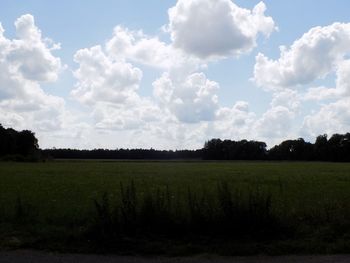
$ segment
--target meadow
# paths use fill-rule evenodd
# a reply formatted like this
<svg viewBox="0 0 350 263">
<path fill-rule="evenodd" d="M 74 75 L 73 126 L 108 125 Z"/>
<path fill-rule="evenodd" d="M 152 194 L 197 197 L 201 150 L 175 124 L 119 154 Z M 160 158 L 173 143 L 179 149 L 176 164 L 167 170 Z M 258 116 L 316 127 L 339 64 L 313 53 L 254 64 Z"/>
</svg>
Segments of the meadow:
<svg viewBox="0 0 350 263">
<path fill-rule="evenodd" d="M 138 161 L 53 161 L 42 163 L 22 163 L 0 162 L 0 248 L 13 248 L 21 247 L 91 252 L 92 251 L 124 253 L 154 253 L 177 254 L 200 253 L 241 254 L 340 253 L 350 252 L 350 163 L 282 162 L 224 162 Z"/>
</svg>

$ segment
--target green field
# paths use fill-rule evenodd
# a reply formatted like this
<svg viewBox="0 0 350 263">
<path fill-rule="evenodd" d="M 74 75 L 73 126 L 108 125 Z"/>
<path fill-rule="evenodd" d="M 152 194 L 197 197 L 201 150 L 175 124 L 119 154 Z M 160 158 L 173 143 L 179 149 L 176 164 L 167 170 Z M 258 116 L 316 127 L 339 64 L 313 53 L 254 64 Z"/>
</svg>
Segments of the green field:
<svg viewBox="0 0 350 263">
<path fill-rule="evenodd" d="M 298 247 L 295 242 L 299 243 L 312 241 L 314 245 L 304 251 L 311 252 L 325 249 L 329 252 L 346 252 L 349 247 L 347 240 L 350 235 L 350 164 L 344 163 L 280 162 L 144 162 L 122 161 L 118 162 L 106 161 L 58 161 L 42 163 L 16 163 L 6 162 L 0 163 L 0 213 L 1 225 L 0 232 L 3 247 L 30 246 L 35 244 L 34 239 L 40 239 L 41 235 L 47 239 L 51 236 L 55 239 L 65 231 L 79 232 L 87 219 L 95 213 L 94 200 L 100 200 L 106 192 L 111 203 L 117 203 L 120 198 L 121 182 L 124 186 L 134 181 L 138 196 L 169 188 L 173 196 L 185 199 L 189 191 L 203 195 L 214 195 L 219 185 L 225 181 L 232 191 L 242 197 L 258 192 L 271 197 L 271 209 L 276 216 L 292 225 L 295 233 L 282 242 L 287 247 L 280 250 L 290 252 Z M 23 223 L 18 217 L 26 216 L 35 223 Z M 32 241 L 27 242 L 25 236 Z M 30 237 L 31 233 L 36 238 Z"/>
</svg>

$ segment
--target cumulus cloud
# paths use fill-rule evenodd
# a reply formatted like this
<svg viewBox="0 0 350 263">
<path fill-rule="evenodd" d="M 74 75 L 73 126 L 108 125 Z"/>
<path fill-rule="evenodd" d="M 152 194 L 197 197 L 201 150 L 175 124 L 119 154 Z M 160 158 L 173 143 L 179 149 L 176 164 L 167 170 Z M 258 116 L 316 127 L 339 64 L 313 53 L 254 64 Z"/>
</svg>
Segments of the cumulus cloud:
<svg viewBox="0 0 350 263">
<path fill-rule="evenodd" d="M 305 95 L 305 100 L 320 100 L 318 101 L 329 99 L 340 99 L 344 97 L 350 97 L 350 60 L 344 60 L 339 62 L 338 62 L 336 70 L 336 78 L 335 87 L 331 88 L 323 86 L 317 87 L 313 87 L 309 88 Z"/>
<path fill-rule="evenodd" d="M 162 42 L 158 38 L 146 36 L 140 31 L 131 31 L 118 25 L 114 30 L 112 38 L 106 42 L 105 46 L 97 46 L 77 51 L 74 57 L 79 66 L 73 73 L 77 81 L 74 89 L 71 93 L 73 97 L 82 103 L 89 105 L 93 108 L 95 122 L 98 128 L 110 129 L 137 128 L 145 123 L 138 121 L 146 114 L 148 119 L 156 118 L 150 114 L 156 114 L 165 118 L 176 120 L 180 122 L 191 123 L 214 120 L 216 111 L 219 107 L 217 93 L 219 84 L 206 78 L 205 74 L 196 71 L 200 64 L 198 60 Z M 142 76 L 141 70 L 132 65 L 133 61 L 145 65 L 159 67 L 165 71 L 160 78 L 153 82 L 154 100 L 140 97 L 137 91 L 139 87 Z"/>
<path fill-rule="evenodd" d="M 22 16 L 15 21 L 17 39 L 14 39 L 10 44 L 7 56 L 13 67 L 13 70 L 22 74 L 23 78 L 35 81 L 53 81 L 57 80 L 58 74 L 62 67 L 60 59 L 52 55 L 51 50 L 57 48 L 57 45 L 49 46 L 50 40 L 42 38 L 41 31 L 36 26 L 34 22 L 34 17 L 28 14 Z"/>
<path fill-rule="evenodd" d="M 234 139 L 247 139 L 252 138 L 252 126 L 256 119 L 255 113 L 251 112 L 249 107 L 249 103 L 245 101 L 238 101 L 231 108 L 227 107 L 222 107 L 217 111 L 216 116 L 216 120 L 212 123 L 210 133 L 206 136 L 210 135 L 212 137 L 218 137 Z"/>
<path fill-rule="evenodd" d="M 76 99 L 83 103 L 90 104 L 103 101 L 123 104 L 125 101 L 134 99 L 137 96 L 135 92 L 139 87 L 142 76 L 142 71 L 128 63 L 121 61 L 117 61 L 105 55 L 100 45 L 88 49 L 84 49 L 77 51 L 74 57 L 75 62 L 79 64 L 79 68 L 74 72 L 74 76 L 78 81 L 74 89 L 71 93 Z"/>
<path fill-rule="evenodd" d="M 193 54 L 203 59 L 221 57 L 234 56 L 251 51 L 256 45 L 257 38 L 260 33 L 268 37 L 276 27 L 272 17 L 265 16 L 266 6 L 262 1 L 251 10 L 245 9 L 238 6 L 230 0 L 179 0 L 176 5 L 169 10 L 169 22 L 167 29 L 171 34 L 171 38 L 175 47 L 177 47 L 185 51 L 189 54 Z"/>
<path fill-rule="evenodd" d="M 146 36 L 141 32 L 133 32 L 117 26 L 113 36 L 105 45 L 79 50 L 75 55 L 75 60 L 80 67 L 73 73 L 77 80 L 76 88 L 71 92 L 73 97 L 90 108 L 93 121 L 96 131 L 104 132 L 104 137 L 113 132 L 123 133 L 125 140 L 118 142 L 139 146 L 146 146 L 152 145 L 164 148 L 192 148 L 201 147 L 210 134 L 234 135 L 244 135 L 244 131 L 248 131 L 254 117 L 253 113 L 249 112 L 248 104 L 244 102 L 238 102 L 231 108 L 224 108 L 220 107 L 217 94 L 219 89 L 219 83 L 209 80 L 203 72 L 196 72 L 196 66 L 187 67 L 186 63 L 175 64 L 167 66 L 167 62 L 159 68 L 165 70 L 159 78 L 153 82 L 153 97 L 149 98 L 140 96 L 138 90 L 141 78 L 140 70 L 130 63 L 136 62 L 154 67 L 158 60 L 154 57 L 163 52 L 153 54 L 155 55 L 146 58 L 138 55 L 135 50 L 139 49 L 142 42 L 154 39 Z M 159 61 L 168 59 L 177 61 L 175 57 L 164 55 Z M 166 51 L 172 53 L 173 48 Z M 166 50 L 169 46 L 163 46 Z M 181 50 L 179 54 L 184 54 Z"/>
<path fill-rule="evenodd" d="M 270 138 L 280 139 L 289 134 L 291 124 L 300 105 L 300 98 L 297 92 L 290 89 L 282 90 L 274 94 L 270 109 L 259 118 L 249 108 L 248 102 L 238 101 L 231 107 L 222 107 L 219 102 L 218 93 L 220 84 L 210 79 L 201 71 L 211 60 L 240 54 L 251 51 L 256 45 L 257 38 L 260 33 L 267 36 L 275 29 L 274 21 L 265 15 L 266 6 L 261 2 L 252 10 L 242 9 L 229 0 L 210 1 L 204 0 L 200 1 L 196 0 L 184 1 L 180 0 L 169 12 L 169 24 L 166 28 L 171 35 L 171 43 L 167 43 L 154 36 L 149 36 L 140 31 L 133 31 L 121 26 L 116 26 L 111 37 L 105 44 L 80 50 L 76 53 L 74 58 L 79 67 L 73 72 L 77 82 L 71 94 L 77 100 L 87 106 L 91 111 L 95 132 L 102 132 L 106 138 L 116 131 L 123 136 L 122 145 L 127 143 L 131 146 L 147 146 L 152 145 L 164 148 L 194 148 L 201 147 L 204 141 L 213 137 L 236 139 L 246 138 L 250 139 L 263 138 L 270 142 Z M 142 71 L 134 65 L 153 67 L 161 72 L 161 76 L 153 82 L 153 97 L 142 97 L 138 91 L 142 76 Z M 186 34 L 187 29 L 191 31 L 192 35 Z M 196 29 L 195 19 L 199 21 Z"/>
<path fill-rule="evenodd" d="M 248 102 L 239 101 L 230 108 L 220 106 L 218 97 L 219 83 L 208 79 L 201 70 L 205 65 L 205 60 L 176 47 L 174 43 L 167 44 L 158 38 L 146 35 L 141 31 L 133 31 L 121 26 L 116 26 L 110 39 L 103 45 L 77 51 L 74 58 L 78 65 L 78 69 L 73 72 L 77 82 L 71 94 L 77 100 L 90 108 L 95 130 L 108 134 L 117 131 L 130 139 L 129 143 L 140 145 L 145 145 L 143 139 L 147 138 L 148 145 L 154 144 L 164 148 L 189 147 L 201 147 L 204 141 L 213 137 L 222 137 L 239 139 L 249 137 L 252 133 L 252 128 L 257 116 L 249 110 Z M 250 38 L 250 46 L 240 47 L 240 50 L 229 50 L 227 55 L 237 54 L 251 49 L 255 45 L 256 35 L 261 31 L 268 35 L 271 31 L 263 15 L 265 8 L 264 4 L 260 4 L 252 11 L 240 9 L 230 2 L 237 10 L 248 19 L 247 23 L 251 23 L 255 19 L 261 22 L 254 36 L 247 34 Z M 153 82 L 153 98 L 139 96 L 138 90 L 142 75 L 141 70 L 135 67 L 135 63 L 155 68 L 162 71 L 161 76 Z M 132 140 L 125 130 L 134 135 Z M 263 17 L 263 21 L 258 20 Z"/>
<path fill-rule="evenodd" d="M 163 117 L 164 113 L 153 103 L 149 99 L 145 98 L 138 97 L 135 101 L 123 105 L 119 105 L 108 103 L 99 103 L 95 105 L 92 115 L 95 123 L 95 128 L 103 130 L 129 130 L 144 129 L 146 126 L 151 125 L 156 122 L 160 123 L 163 121 Z"/>
<path fill-rule="evenodd" d="M 343 60 L 350 50 L 350 24 L 335 23 L 331 25 L 323 27 L 317 27 L 313 28 L 292 44 L 290 48 L 283 46 L 281 48 L 280 58 L 277 60 L 270 59 L 261 53 L 257 55 L 254 71 L 254 79 L 257 85 L 268 90 L 275 90 L 281 88 L 289 87 L 311 83 L 315 80 L 324 78 L 331 72 L 336 70 L 338 63 Z"/>
<path fill-rule="evenodd" d="M 175 69 L 185 71 L 193 71 L 202 66 L 202 63 L 197 58 L 188 55 L 161 40 L 156 36 L 149 36 L 140 31 L 133 31 L 119 25 L 114 28 L 113 34 L 111 39 L 107 41 L 106 46 L 107 54 L 111 57 L 118 60 L 128 60 L 168 71 Z"/>
<path fill-rule="evenodd" d="M 292 111 L 298 111 L 301 105 L 301 103 L 302 99 L 300 95 L 297 91 L 289 89 L 285 89 L 274 93 L 273 96 L 272 100 L 270 104 L 272 108 L 279 106 L 282 106 L 287 108 Z"/>
<path fill-rule="evenodd" d="M 292 126 L 292 122 L 295 116 L 294 112 L 283 106 L 278 106 L 270 108 L 267 112 L 266 111 L 263 115 L 254 125 L 254 129 L 258 137 L 270 140 L 271 141 L 274 139 L 280 140 L 282 138 L 286 138 L 290 132 Z"/>
<path fill-rule="evenodd" d="M 321 86 L 317 87 L 310 87 L 304 95 L 303 100 L 308 101 L 320 101 L 330 99 L 334 99 L 339 97 L 340 93 L 338 89 L 334 88 L 329 88 L 324 86 Z"/>
<path fill-rule="evenodd" d="M 344 98 L 332 103 L 327 104 L 322 106 L 320 110 L 316 112 L 305 117 L 302 129 L 304 133 L 308 134 L 310 136 L 314 137 L 321 134 L 325 134 L 325 133 L 330 135 L 336 133 L 344 133 L 349 131 L 350 127 L 350 98 Z"/>
<path fill-rule="evenodd" d="M 339 63 L 338 62 L 338 66 L 336 74 L 337 75 L 336 82 L 336 88 L 338 93 L 342 96 L 346 96 L 346 97 L 350 96 L 350 60 L 345 60 Z M 350 52 L 350 47 L 349 50 Z"/>
<path fill-rule="evenodd" d="M 61 126 L 63 120 L 62 115 L 64 111 L 65 104 L 63 99 L 58 97 L 47 94 L 39 85 L 43 82 L 52 82 L 57 80 L 59 74 L 63 69 L 60 59 L 52 54 L 52 50 L 57 49 L 59 45 L 54 43 L 52 40 L 43 38 L 41 32 L 34 23 L 34 16 L 29 15 L 24 15 L 17 19 L 15 23 L 16 33 L 16 38 L 12 40 L 5 37 L 4 30 L 0 24 L 0 122 L 6 126 L 11 126 L 19 129 L 28 128 L 38 131 L 45 131 L 57 129 Z"/>
<path fill-rule="evenodd" d="M 157 36 L 149 36 L 140 31 L 130 30 L 120 25 L 115 27 L 112 36 L 104 45 L 78 51 L 75 56 L 75 62 L 79 63 L 79 67 L 74 73 L 77 83 L 71 94 L 79 101 L 92 107 L 96 127 L 103 129 L 145 129 L 145 122 L 141 121 L 146 111 L 149 119 L 155 119 L 151 114 L 156 114 L 161 117 L 156 120 L 159 127 L 174 125 L 190 125 L 202 122 L 216 121 L 220 107 L 217 94 L 220 84 L 210 80 L 201 72 L 209 58 L 236 55 L 250 51 L 256 44 L 256 40 L 259 32 L 267 36 L 275 29 L 273 18 L 265 16 L 266 6 L 261 2 L 252 10 L 244 9 L 227 0 L 219 1 L 179 1 L 169 12 L 169 25 L 166 26 L 171 35 L 171 43 L 162 42 Z M 193 24 L 192 13 L 204 12 L 209 16 L 214 9 L 214 16 L 202 18 L 206 21 L 202 30 L 192 30 L 196 33 L 204 32 L 208 38 L 201 43 L 206 51 L 209 40 L 214 39 L 213 46 L 207 54 L 199 54 L 179 47 L 176 35 L 180 35 L 187 25 L 178 23 L 182 6 L 186 7 L 184 15 L 190 18 L 188 23 Z M 153 99 L 140 97 L 137 91 L 141 78 L 137 68 L 130 63 L 135 63 L 153 67 L 163 71 L 162 76 L 153 82 Z M 207 22 L 211 18 L 215 28 L 206 28 Z M 215 39 L 213 34 L 219 29 L 221 39 Z M 129 76 L 126 72 L 123 68 L 128 68 Z M 224 18 L 218 22 L 218 17 Z"/>
<path fill-rule="evenodd" d="M 154 96 L 164 108 L 166 107 L 182 122 L 190 123 L 202 121 L 210 121 L 214 119 L 216 110 L 219 107 L 216 93 L 219 88 L 219 84 L 213 81 L 207 79 L 204 73 L 195 73 L 188 76 L 182 81 L 177 81 L 170 78 L 169 74 L 165 73 L 157 80 L 153 83 L 154 91 Z"/>
<path fill-rule="evenodd" d="M 164 114 L 156 104 L 148 98 L 142 97 L 138 93 L 139 86 L 142 78 L 142 71 L 128 62 L 127 63 L 125 54 L 120 57 L 111 54 L 107 47 L 96 46 L 94 47 L 80 50 L 75 53 L 74 60 L 80 66 L 73 72 L 77 82 L 71 94 L 79 102 L 87 106 L 90 111 L 94 126 L 97 130 L 104 131 L 120 131 L 144 129 L 149 125 L 156 121 L 161 122 Z"/>
<path fill-rule="evenodd" d="M 260 129 L 265 136 L 279 136 L 283 138 L 288 135 L 288 131 L 297 130 L 290 125 L 297 115 L 301 103 L 307 101 L 323 101 L 320 109 L 305 116 L 304 120 L 297 133 L 311 137 L 326 133 L 346 132 L 349 128 L 350 119 L 349 108 L 350 87 L 349 83 L 350 63 L 348 56 L 350 52 L 350 23 L 335 23 L 328 26 L 312 28 L 289 47 L 282 46 L 280 56 L 277 60 L 271 59 L 262 54 L 257 54 L 254 72 L 254 79 L 256 84 L 266 90 L 274 92 L 270 110 L 265 113 L 262 119 L 257 122 L 257 129 Z M 330 87 L 313 84 L 330 76 L 332 73 L 336 82 Z M 270 127 L 276 128 L 264 131 L 261 127 Z"/>
</svg>

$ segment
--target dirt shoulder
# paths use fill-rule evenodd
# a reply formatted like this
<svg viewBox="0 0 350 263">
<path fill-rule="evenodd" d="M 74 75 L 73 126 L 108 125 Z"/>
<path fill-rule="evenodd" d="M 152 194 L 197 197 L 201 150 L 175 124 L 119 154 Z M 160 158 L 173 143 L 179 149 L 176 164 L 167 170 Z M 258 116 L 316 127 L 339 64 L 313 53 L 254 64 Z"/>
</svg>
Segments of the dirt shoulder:
<svg viewBox="0 0 350 263">
<path fill-rule="evenodd" d="M 0 251 L 0 263 L 7 263 L 72 263 L 80 262 L 89 263 L 165 263 L 208 263 L 212 262 L 219 263 L 295 263 L 346 263 L 350 262 L 350 255 L 315 256 L 290 256 L 268 257 L 264 256 L 252 257 L 230 257 L 230 258 L 211 256 L 202 256 L 178 258 L 159 258 L 155 257 L 151 258 L 137 257 L 111 256 L 90 255 L 70 254 L 58 254 L 27 250 L 21 250 L 17 251 Z"/>
</svg>

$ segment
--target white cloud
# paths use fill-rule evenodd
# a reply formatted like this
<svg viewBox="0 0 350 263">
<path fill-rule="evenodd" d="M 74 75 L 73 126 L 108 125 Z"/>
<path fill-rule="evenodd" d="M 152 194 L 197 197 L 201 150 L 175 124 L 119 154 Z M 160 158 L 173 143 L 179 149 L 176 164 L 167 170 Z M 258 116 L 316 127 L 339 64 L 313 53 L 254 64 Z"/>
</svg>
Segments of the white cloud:
<svg viewBox="0 0 350 263">
<path fill-rule="evenodd" d="M 78 148 L 83 149 L 93 149 L 98 145 L 90 143 L 92 142 L 92 139 L 95 143 L 97 140 L 93 139 L 93 130 L 90 124 L 81 122 L 77 116 L 69 115 L 65 116 L 65 124 L 63 128 L 58 130 L 53 130 L 41 132 L 36 135 L 40 143 L 43 148 L 70 148 L 74 149 Z"/>
<path fill-rule="evenodd" d="M 164 128 L 173 125 L 191 125 L 203 122 L 215 122 L 219 118 L 223 120 L 222 116 L 240 113 L 238 117 L 229 117 L 232 125 L 242 126 L 247 122 L 244 118 L 243 110 L 238 110 L 239 106 L 246 107 L 244 103 L 242 105 L 236 104 L 236 108 L 228 109 L 220 107 L 217 94 L 220 84 L 207 79 L 204 73 L 198 73 L 199 69 L 205 67 L 204 60 L 194 57 L 198 54 L 190 54 L 174 47 L 175 43 L 168 44 L 162 41 L 157 37 L 146 36 L 142 31 L 132 31 L 121 26 L 116 26 L 111 39 L 107 41 L 105 47 L 97 47 L 78 51 L 74 60 L 79 63 L 79 68 L 75 73 L 78 82 L 72 94 L 78 101 L 96 105 L 92 107 L 96 126 L 101 129 L 113 129 L 118 130 L 127 129 L 136 130 L 145 129 L 146 122 L 140 121 L 141 115 L 147 112 L 150 119 L 154 119 L 155 113 L 160 116 L 153 125 Z M 153 82 L 153 93 L 155 101 L 141 97 L 137 94 L 137 90 L 127 85 L 123 85 L 124 93 L 118 88 L 103 84 L 108 78 L 103 72 L 110 72 L 111 65 L 117 63 L 120 70 L 125 64 L 135 69 L 130 63 L 138 63 L 157 68 L 165 71 L 160 78 Z M 249 45 L 227 51 L 230 55 L 248 51 L 255 46 L 256 37 L 259 32 L 268 35 L 275 29 L 273 19 L 263 16 L 266 8 L 263 3 L 258 4 L 253 11 L 240 8 L 230 1 L 221 1 L 221 5 L 229 4 L 232 19 L 228 25 L 231 29 L 236 26 L 240 33 L 239 37 L 246 37 Z M 123 74 L 114 74 L 116 83 L 119 78 L 119 83 L 123 83 Z M 118 98 L 122 96 L 126 100 L 113 100 L 114 96 Z M 178 3 L 171 13 L 181 4 Z M 139 85 L 136 77 L 134 84 Z M 247 113 L 249 117 L 251 120 L 251 113 Z M 159 130 L 148 127 L 154 131 Z M 125 97 L 125 93 L 131 95 Z M 179 130 L 173 126 L 173 130 Z M 169 24 L 168 29 L 172 29 Z"/>
<path fill-rule="evenodd" d="M 339 63 L 338 62 L 338 66 L 336 74 L 337 74 L 336 85 L 337 92 L 342 96 L 350 96 L 350 60 L 345 60 Z M 349 50 L 350 52 L 350 48 L 349 46 Z"/>
<path fill-rule="evenodd" d="M 279 60 L 272 60 L 261 54 L 257 55 L 254 71 L 254 79 L 257 85 L 266 90 L 274 92 L 271 107 L 257 123 L 256 128 L 267 138 L 279 137 L 283 140 L 293 134 L 302 134 L 310 138 L 325 133 L 329 134 L 349 131 L 350 125 L 350 116 L 349 103 L 350 87 L 349 83 L 350 63 L 348 56 L 350 52 L 350 23 L 335 23 L 329 26 L 312 28 L 299 39 L 294 42 L 289 48 L 282 46 Z M 323 104 L 319 110 L 304 117 L 303 123 L 299 129 L 293 121 L 299 113 L 300 103 L 311 100 L 323 101 L 330 100 L 327 104 Z M 333 87 L 317 86 L 312 83 L 330 77 L 331 73 L 335 75 L 335 83 Z M 305 92 L 297 92 L 294 88 L 304 88 Z"/>
<path fill-rule="evenodd" d="M 157 122 L 161 123 L 164 117 L 164 113 L 153 103 L 149 99 L 143 98 L 138 97 L 136 100 L 125 104 L 118 105 L 110 103 L 99 103 L 95 105 L 92 115 L 94 120 L 95 126 L 97 129 L 106 130 L 134 130 L 143 129 L 147 126 L 153 123 Z"/>
<path fill-rule="evenodd" d="M 254 129 L 255 133 L 258 137 L 266 139 L 271 142 L 273 139 L 278 140 L 282 138 L 286 138 L 291 131 L 292 126 L 292 122 L 295 116 L 294 112 L 283 106 L 275 106 L 277 107 L 272 107 L 266 112 L 263 115 L 254 125 Z"/>
<path fill-rule="evenodd" d="M 312 100 L 319 101 L 330 99 L 333 99 L 338 98 L 340 94 L 338 89 L 334 88 L 329 88 L 324 86 L 321 86 L 317 87 L 310 87 L 304 95 L 303 100 L 307 101 L 309 100 L 314 101 Z"/>
<path fill-rule="evenodd" d="M 303 132 L 313 137 L 315 137 L 321 134 L 326 134 L 330 135 L 336 133 L 344 133 L 350 130 L 350 98 L 344 98 L 332 103 L 327 104 L 322 106 L 320 110 L 317 112 L 309 115 L 304 118 L 304 122 L 302 128 Z"/>
<path fill-rule="evenodd" d="M 161 41 L 156 37 L 147 36 L 141 31 L 133 31 L 117 25 L 111 39 L 107 41 L 105 45 L 79 50 L 75 55 L 75 60 L 79 65 L 78 69 L 73 73 L 77 80 L 76 86 L 72 93 L 73 97 L 87 106 L 91 111 L 91 116 L 95 131 L 103 132 L 105 138 L 116 132 L 122 136 L 118 141 L 122 145 L 128 144 L 132 146 L 150 146 L 165 148 L 194 148 L 201 147 L 205 140 L 215 137 L 238 139 L 249 138 L 254 139 L 253 134 L 257 118 L 255 114 L 249 110 L 248 102 L 239 101 L 232 107 L 221 107 L 217 95 L 220 87 L 218 83 L 209 79 L 200 70 L 204 65 L 203 60 L 193 57 L 197 54 L 188 54 L 172 45 Z M 138 90 L 142 74 L 138 74 L 139 70 L 130 63 L 137 63 L 159 69 L 163 71 L 162 75 L 153 82 L 153 98 L 147 98 L 139 95 Z M 259 19 L 258 14 L 263 14 L 265 7 L 261 2 L 253 11 L 238 9 L 251 19 Z M 285 102 L 291 95 L 296 96 L 292 91 L 279 94 L 274 100 L 274 107 Z M 288 102 L 288 107 L 297 108 L 297 102 Z M 250 50 L 255 44 L 256 34 L 252 39 Z M 269 29 L 261 29 L 257 31 L 268 33 Z M 104 140 L 99 140 L 99 145 L 106 145 Z M 243 52 L 243 48 L 233 52 Z M 265 19 L 259 26 L 264 26 Z"/>
<path fill-rule="evenodd" d="M 195 73 L 188 76 L 183 80 L 178 81 L 170 78 L 169 74 L 165 73 L 161 77 L 153 83 L 154 91 L 154 96 L 162 106 L 167 108 L 177 117 L 179 121 L 189 123 L 204 121 L 212 121 L 215 117 L 215 112 L 218 108 L 218 98 L 216 94 L 219 88 L 219 84 L 213 81 L 207 79 L 204 73 Z"/>
<path fill-rule="evenodd" d="M 235 4 L 230 0 L 179 0 L 176 5 L 169 10 L 169 24 L 167 28 L 171 35 L 174 46 L 182 49 L 188 53 L 193 54 L 203 59 L 221 57 L 234 56 L 251 51 L 256 46 L 256 42 L 259 32 L 268 37 L 276 27 L 272 18 L 265 16 L 266 6 L 262 1 L 255 6 L 253 10 L 241 8 Z"/>
<path fill-rule="evenodd" d="M 193 71 L 202 66 L 202 64 L 199 60 L 192 56 L 185 54 L 180 50 L 174 48 L 173 46 L 162 41 L 157 36 L 151 37 L 146 35 L 141 31 L 133 31 L 121 26 L 116 26 L 114 29 L 112 38 L 106 42 L 106 49 L 108 56 L 117 60 L 124 60 L 124 59 L 139 63 L 153 67 L 163 69 L 168 71 L 175 69 L 185 71 Z"/>
<path fill-rule="evenodd" d="M 318 101 L 329 99 L 340 99 L 344 97 L 350 97 L 350 60 L 344 60 L 339 62 L 338 61 L 336 72 L 336 79 L 335 88 L 331 88 L 322 86 L 309 88 L 307 92 L 304 97 L 305 100 L 320 100 Z"/>
<path fill-rule="evenodd" d="M 192 72 L 196 67 L 186 68 L 185 64 L 174 71 L 172 67 L 170 69 L 165 66 L 160 68 L 170 71 L 163 72 L 162 76 L 153 82 L 153 98 L 141 97 L 138 93 L 138 87 L 140 80 L 137 74 L 131 74 L 135 78 L 130 78 L 120 73 L 124 67 L 128 67 L 130 72 L 135 72 L 139 70 L 131 65 L 129 61 L 137 62 L 152 66 L 152 62 L 143 61 L 131 51 L 135 49 L 142 40 L 135 40 L 139 36 L 149 39 L 141 33 L 134 32 L 130 35 L 126 29 L 117 28 L 119 36 L 113 35 L 113 41 L 123 41 L 118 44 L 108 41 L 105 48 L 99 46 L 78 51 L 75 56 L 75 61 L 80 65 L 74 74 L 77 80 L 77 84 L 72 94 L 76 99 L 90 108 L 92 121 L 95 131 L 103 132 L 103 136 L 98 139 L 95 133 L 97 143 L 105 148 L 107 138 L 116 132 L 122 136 L 115 139 L 115 143 L 119 143 L 119 148 L 123 145 L 130 145 L 127 147 L 142 147 L 179 148 L 196 148 L 201 147 L 205 140 L 216 131 L 217 133 L 244 137 L 244 131 L 248 132 L 255 114 L 249 112 L 247 102 L 239 102 L 230 109 L 220 107 L 217 94 L 219 88 L 219 84 L 208 79 L 204 73 Z M 123 100 L 116 100 L 112 98 L 119 98 L 120 94 L 125 95 Z M 118 85 L 122 83 L 132 83 L 133 85 L 128 84 Z M 108 80 L 113 75 L 113 81 Z M 114 50 L 119 44 L 120 48 Z M 124 81 L 125 79 L 134 81 Z M 232 133 L 227 133 L 228 129 Z"/>
<path fill-rule="evenodd" d="M 135 92 L 139 87 L 142 76 L 142 71 L 128 63 L 121 61 L 117 61 L 105 55 L 100 45 L 87 49 L 82 49 L 76 52 L 74 58 L 75 62 L 79 64 L 79 68 L 74 72 L 74 76 L 78 81 L 75 88 L 71 93 L 76 99 L 83 103 L 89 104 L 93 104 L 97 102 L 109 102 L 123 104 L 128 100 L 133 100 L 137 95 Z"/>
<path fill-rule="evenodd" d="M 63 120 L 62 115 L 65 110 L 65 103 L 63 99 L 58 97 L 47 94 L 40 86 L 40 82 L 52 82 L 57 80 L 59 74 L 63 69 L 60 59 L 52 54 L 52 50 L 57 48 L 58 45 L 51 40 L 42 38 L 41 32 L 35 25 L 33 16 L 29 15 L 24 15 L 16 20 L 15 25 L 17 38 L 12 40 L 5 37 L 4 30 L 0 24 L 0 123 L 19 129 L 32 129 L 35 131 L 44 131 L 58 129 L 61 127 Z"/>
<path fill-rule="evenodd" d="M 257 85 L 265 89 L 270 90 L 308 84 L 315 80 L 324 78 L 331 72 L 336 70 L 338 63 L 343 60 L 350 50 L 350 24 L 335 23 L 329 26 L 313 28 L 292 44 L 290 48 L 282 46 L 279 60 L 271 60 L 261 53 L 257 55 L 254 73 L 254 79 Z"/>
<path fill-rule="evenodd" d="M 232 108 L 225 107 L 221 107 L 217 112 L 216 120 L 212 123 L 211 127 L 210 136 L 213 137 L 217 137 L 233 139 L 247 139 L 252 138 L 252 126 L 256 119 L 256 115 L 250 111 L 248 102 L 243 101 L 239 101 L 234 104 Z"/>
<path fill-rule="evenodd" d="M 282 106 L 287 108 L 292 111 L 298 111 L 301 105 L 301 97 L 296 90 L 286 89 L 281 91 L 273 93 L 273 98 L 270 104 L 272 108 L 279 106 Z"/>
<path fill-rule="evenodd" d="M 22 74 L 23 78 L 35 81 L 53 81 L 57 80 L 58 74 L 62 68 L 61 62 L 59 58 L 52 56 L 51 49 L 57 46 L 49 46 L 50 40 L 43 39 L 40 30 L 35 25 L 33 16 L 28 14 L 22 16 L 16 20 L 15 24 L 17 36 L 18 38 L 12 41 L 7 54 L 8 60 L 11 61 L 12 70 Z"/>
<path fill-rule="evenodd" d="M 79 67 L 74 73 L 77 82 L 72 94 L 74 98 L 85 105 L 90 113 L 92 127 L 89 133 L 101 147 L 131 147 L 188 148 L 197 148 L 202 146 L 205 140 L 215 137 L 234 139 L 264 139 L 270 144 L 293 134 L 292 125 L 300 106 L 301 100 L 299 93 L 290 89 L 280 90 L 274 93 L 270 109 L 259 118 L 250 110 L 248 102 L 238 101 L 231 107 L 220 107 L 218 96 L 219 84 L 209 79 L 201 70 L 209 60 L 230 56 L 234 56 L 253 50 L 259 33 L 269 35 L 275 28 L 272 18 L 264 16 L 266 6 L 261 2 L 252 11 L 240 8 L 230 1 L 188 0 L 190 1 L 179 1 L 169 12 L 170 23 L 167 28 L 171 34 L 173 43 L 166 43 L 157 37 L 147 36 L 141 31 L 132 31 L 121 26 L 115 27 L 112 37 L 103 45 L 80 50 L 74 55 Z M 143 97 L 138 92 L 143 72 L 132 64 L 152 67 L 162 72 L 160 77 L 153 82 L 153 98 Z M 202 27 L 196 31 L 193 24 L 198 12 L 203 12 L 203 16 L 197 16 Z M 185 35 L 188 27 L 194 35 Z M 206 21 L 215 21 L 210 28 Z M 113 138 L 113 146 L 109 138 Z M 220 37 L 214 37 L 217 32 Z"/>
<path fill-rule="evenodd" d="M 139 87 L 142 76 L 142 71 L 131 64 L 125 61 L 125 56 L 118 57 L 105 50 L 100 46 L 96 46 L 91 48 L 77 51 L 74 57 L 79 66 L 74 75 L 77 80 L 76 86 L 71 93 L 74 98 L 85 105 L 91 113 L 92 123 L 97 130 L 104 131 L 128 131 L 146 129 L 146 127 L 156 121 L 163 122 L 164 114 L 156 104 L 148 98 L 142 97 L 138 94 Z"/>
</svg>

